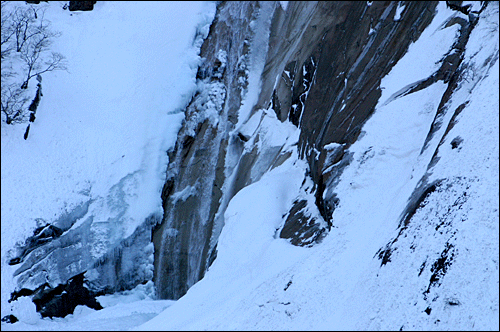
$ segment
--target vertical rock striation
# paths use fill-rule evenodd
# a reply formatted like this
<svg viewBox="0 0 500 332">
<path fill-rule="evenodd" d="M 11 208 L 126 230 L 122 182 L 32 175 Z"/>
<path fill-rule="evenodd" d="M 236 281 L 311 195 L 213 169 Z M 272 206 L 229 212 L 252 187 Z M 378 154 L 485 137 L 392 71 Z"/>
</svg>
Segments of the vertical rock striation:
<svg viewBox="0 0 500 332">
<path fill-rule="evenodd" d="M 291 3 L 285 14 L 297 12 L 297 16 L 311 18 L 303 25 L 301 38 L 296 38 L 290 22 L 293 18 L 277 11 L 270 39 L 275 42 L 268 55 L 268 60 L 262 76 L 263 87 L 257 107 L 261 107 L 273 95 L 273 102 L 279 106 L 281 120 L 288 119 L 300 128 L 299 151 L 301 158 L 308 160 L 309 174 L 314 183 L 315 201 L 321 215 L 330 225 L 333 210 L 338 202 L 334 193 L 335 181 L 349 162 L 350 154 L 345 152 L 361 133 L 362 126 L 373 112 L 381 94 L 380 81 L 406 52 L 410 43 L 417 39 L 422 31 L 432 20 L 436 6 L 436 2 L 411 2 L 406 5 L 401 19 L 394 20 L 397 2 L 373 2 L 370 6 L 363 2 L 320 2 L 314 4 Z M 305 223 L 300 217 L 286 220 L 295 223 Z M 288 238 L 293 237 L 294 232 L 282 232 L 282 237 Z M 273 79 L 277 74 L 280 78 L 272 88 Z M 331 188 L 324 196 L 325 187 Z M 281 56 L 289 53 L 288 57 Z"/>
<path fill-rule="evenodd" d="M 200 54 L 204 61 L 198 70 L 197 78 L 200 88 L 186 109 L 186 118 L 177 140 L 174 150 L 169 152 L 170 163 L 167 172 L 167 178 L 162 194 L 164 216 L 162 224 L 153 231 L 153 240 L 155 247 L 155 269 L 154 278 L 159 298 L 176 299 L 183 295 L 189 287 L 202 278 L 214 253 L 214 247 L 210 240 L 213 232 L 215 215 L 218 209 L 222 193 L 221 189 L 225 180 L 225 157 L 229 138 L 228 133 L 237 121 L 237 113 L 247 86 L 247 61 L 252 33 L 250 22 L 255 19 L 260 5 L 254 2 L 235 3 L 223 2 L 217 6 L 217 13 L 207 38 L 202 46 Z"/>
<path fill-rule="evenodd" d="M 223 215 L 228 202 L 240 189 L 259 179 L 265 171 L 281 163 L 291 155 L 278 144 L 260 149 L 258 129 L 240 126 L 250 122 L 240 110 L 248 85 L 249 66 L 257 66 L 251 44 L 266 37 L 255 33 L 255 26 L 269 23 L 269 38 L 263 69 L 260 75 L 261 89 L 248 117 L 259 117 L 259 110 L 272 108 L 280 121 L 289 121 L 301 130 L 298 145 L 299 155 L 309 163 L 304 175 L 304 186 L 286 215 L 278 236 L 289 239 L 294 245 L 309 246 L 321 240 L 332 225 L 331 216 L 338 201 L 334 192 L 335 182 L 351 159 L 347 149 L 360 136 L 362 126 L 372 113 L 381 94 L 379 83 L 433 18 L 437 2 L 407 2 L 400 18 L 395 19 L 398 2 L 289 2 L 285 10 L 278 2 L 269 3 L 249 2 L 241 3 L 221 2 L 208 36 L 201 49 L 202 62 L 197 77 L 200 89 L 186 109 L 186 120 L 179 134 L 175 149 L 169 153 L 170 162 L 162 195 L 165 213 L 162 223 L 152 232 L 155 249 L 155 284 L 160 298 L 177 299 L 202 277 L 216 255 L 216 242 L 224 222 Z M 314 195 L 314 199 L 303 199 L 308 195 Z"/>
</svg>

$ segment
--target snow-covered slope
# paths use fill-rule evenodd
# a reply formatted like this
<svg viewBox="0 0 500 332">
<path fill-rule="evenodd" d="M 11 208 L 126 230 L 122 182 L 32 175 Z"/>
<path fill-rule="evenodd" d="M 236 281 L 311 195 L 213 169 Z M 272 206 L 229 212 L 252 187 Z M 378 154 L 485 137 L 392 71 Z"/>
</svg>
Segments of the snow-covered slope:
<svg viewBox="0 0 500 332">
<path fill-rule="evenodd" d="M 28 5 L 23 2 L 10 2 L 7 6 L 42 6 L 46 8 L 44 17 L 51 22 L 51 29 L 62 32 L 62 36 L 54 40 L 52 48 L 66 56 L 69 70 L 42 74 L 43 96 L 27 141 L 23 137 L 26 125 L 2 125 L 1 154 L 2 226 L 2 317 L 11 313 L 10 293 L 22 287 L 32 289 L 47 281 L 53 288 L 76 274 L 87 271 L 100 264 L 88 277 L 98 285 L 125 289 L 152 278 L 153 249 L 150 239 L 151 225 L 144 227 L 145 219 L 159 220 L 162 214 L 161 194 L 168 157 L 165 152 L 173 147 L 184 116 L 182 111 L 196 89 L 195 77 L 199 59 L 199 48 L 213 18 L 215 7 L 214 3 L 192 2 L 98 2 L 91 12 L 70 12 L 62 7 L 68 2 L 58 1 L 37 5 Z M 22 257 L 21 264 L 9 266 L 7 262 L 21 255 L 24 241 L 33 235 L 35 229 L 48 223 L 65 231 L 60 237 Z M 107 275 L 106 262 L 122 255 L 121 268 L 112 262 L 111 270 L 118 268 L 117 276 Z"/>
<path fill-rule="evenodd" d="M 471 2 L 468 15 L 441 3 L 294 3 L 283 2 L 237 3 L 214 4 L 120 3 L 97 2 L 94 11 L 72 14 L 53 7 L 53 22 L 66 31 L 57 47 L 76 66 L 69 74 L 61 72 L 44 76 L 44 98 L 27 142 L 22 137 L 24 127 L 2 126 L 2 317 L 12 312 L 22 322 L 2 325 L 2 330 L 130 329 L 155 330 L 499 330 L 499 133 L 498 2 Z M 155 289 L 151 281 L 129 291 L 97 297 L 104 309 L 97 311 L 81 306 L 65 318 L 41 319 L 29 297 L 7 302 L 20 277 L 12 278 L 17 266 L 8 265 L 15 242 L 26 239 L 37 225 L 35 217 L 51 221 L 89 201 L 85 216 L 116 223 L 95 234 L 108 234 L 91 245 L 92 251 L 126 247 L 132 241 L 137 260 L 131 270 L 151 269 L 153 242 L 155 253 Z M 141 227 L 151 214 L 162 214 L 163 228 Z M 76 21 L 96 33 L 85 34 L 72 24 Z M 106 256 L 111 265 L 127 256 L 113 254 Z M 128 52 L 103 52 L 107 46 Z M 95 283 L 100 278 L 88 273 L 84 276 Z M 175 301 L 157 299 L 184 295 Z M 328 54 L 346 44 L 351 48 Z M 25 169 L 25 160 L 35 166 Z M 329 70 L 339 74 L 329 78 Z"/>
</svg>

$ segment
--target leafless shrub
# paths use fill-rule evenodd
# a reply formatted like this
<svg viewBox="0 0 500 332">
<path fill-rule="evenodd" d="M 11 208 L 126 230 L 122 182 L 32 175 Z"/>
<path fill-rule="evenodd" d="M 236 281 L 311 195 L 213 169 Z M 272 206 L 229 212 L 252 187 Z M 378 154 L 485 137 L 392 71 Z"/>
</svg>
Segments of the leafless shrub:
<svg viewBox="0 0 500 332">
<path fill-rule="evenodd" d="M 13 83 L 7 86 L 2 85 L 1 94 L 1 111 L 5 116 L 5 122 L 9 124 L 26 122 L 28 112 L 25 106 L 29 99 L 26 95 L 25 90 L 20 89 L 18 84 Z"/>
<path fill-rule="evenodd" d="M 50 47 L 54 38 L 60 37 L 60 33 L 51 30 L 49 21 L 44 18 L 45 10 L 41 8 L 26 4 L 15 6 L 11 9 L 7 5 L 7 1 L 1 1 L 1 58 L 2 62 L 1 73 L 2 82 L 1 95 L 1 111 L 5 116 L 4 121 L 9 124 L 25 121 L 28 110 L 26 104 L 29 99 L 23 91 L 27 90 L 30 80 L 34 77 L 41 79 L 41 74 L 56 70 L 67 70 L 65 56 L 59 53 L 50 51 Z M 13 70 L 12 63 L 18 64 Z"/>
</svg>

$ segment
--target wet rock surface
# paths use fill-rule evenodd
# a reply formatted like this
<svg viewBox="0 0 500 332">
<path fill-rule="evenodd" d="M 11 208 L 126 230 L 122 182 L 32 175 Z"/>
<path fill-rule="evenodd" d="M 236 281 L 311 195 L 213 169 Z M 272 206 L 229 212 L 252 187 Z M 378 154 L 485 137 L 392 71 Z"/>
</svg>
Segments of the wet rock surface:
<svg viewBox="0 0 500 332">
<path fill-rule="evenodd" d="M 265 85 L 273 81 L 268 77 L 279 74 L 280 78 L 275 88 L 264 88 L 259 98 L 262 105 L 272 91 L 273 104 L 280 104 L 280 119 L 288 119 L 300 128 L 299 151 L 302 158 L 308 160 L 310 175 L 315 184 L 316 204 L 325 220 L 329 219 L 336 203 L 334 194 L 323 197 L 324 187 L 334 188 L 336 180 L 349 162 L 349 155 L 342 153 L 358 138 L 362 126 L 373 112 L 381 94 L 380 81 L 405 52 L 410 43 L 416 40 L 432 19 L 436 3 L 410 3 L 404 11 L 402 19 L 396 22 L 393 18 L 397 3 L 375 2 L 369 7 L 366 3 L 320 2 L 316 4 L 291 3 L 287 10 L 291 16 L 283 19 L 284 13 L 276 13 L 271 30 L 271 45 L 262 79 Z M 289 26 L 294 14 L 300 17 L 309 17 L 302 27 L 302 36 L 295 38 Z M 327 158 L 328 151 L 323 147 L 333 143 L 341 146 L 332 157 Z M 287 219 L 288 223 L 295 219 Z"/>
<path fill-rule="evenodd" d="M 259 117 L 261 109 L 271 108 L 281 122 L 289 121 L 301 130 L 297 146 L 300 157 L 309 163 L 303 181 L 310 179 L 314 185 L 306 190 L 315 199 L 305 199 L 299 194 L 286 215 L 278 235 L 299 246 L 310 246 L 320 241 L 332 226 L 332 214 L 339 202 L 334 190 L 340 176 L 353 158 L 348 149 L 360 136 L 362 126 L 372 114 L 381 95 L 380 82 L 434 18 L 437 2 L 406 2 L 400 17 L 395 19 L 398 2 L 290 2 L 285 10 L 275 2 L 270 19 L 268 47 L 261 77 L 261 90 L 249 116 Z M 169 155 L 171 161 L 163 194 L 165 216 L 162 223 L 153 232 L 155 247 L 155 282 L 161 298 L 179 298 L 193 284 L 202 277 L 215 256 L 217 239 L 224 222 L 222 216 L 229 201 L 239 190 L 255 181 L 277 161 L 281 162 L 289 156 L 278 145 L 262 150 L 251 144 L 259 141 L 259 129 L 248 132 L 240 131 L 229 134 L 238 121 L 238 111 L 247 86 L 246 79 L 250 46 L 255 37 L 248 24 L 262 13 L 262 3 L 240 4 L 222 2 L 202 48 L 203 63 L 198 70 L 197 79 L 204 85 L 186 110 L 186 120 L 179 134 L 176 148 Z M 461 61 L 461 52 L 474 25 L 457 16 L 454 23 L 462 25 L 459 36 L 437 72 L 427 79 L 401 91 L 394 98 L 418 91 L 440 80 L 452 85 L 456 82 Z M 207 98 L 216 106 L 217 122 L 207 116 Z"/>
<path fill-rule="evenodd" d="M 310 246 L 319 241 L 324 236 L 327 229 L 326 227 L 322 227 L 317 220 L 317 217 L 312 217 L 308 214 L 306 209 L 307 205 L 307 200 L 301 200 L 299 201 L 295 201 L 287 216 L 286 217 L 284 226 L 279 235 L 282 238 L 290 239 L 290 243 L 297 246 Z"/>
</svg>

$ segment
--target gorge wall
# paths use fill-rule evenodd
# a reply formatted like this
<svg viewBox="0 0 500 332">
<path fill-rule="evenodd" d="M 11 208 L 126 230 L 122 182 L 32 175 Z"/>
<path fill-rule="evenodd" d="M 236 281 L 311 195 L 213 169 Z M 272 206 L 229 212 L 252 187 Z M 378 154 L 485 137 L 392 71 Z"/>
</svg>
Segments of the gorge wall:
<svg viewBox="0 0 500 332">
<path fill-rule="evenodd" d="M 301 192 L 285 217 L 279 235 L 295 245 L 310 246 L 322 239 L 332 226 L 332 213 L 338 203 L 335 192 L 336 181 L 350 161 L 349 147 L 361 134 L 363 125 L 373 112 L 381 96 L 380 81 L 406 52 L 410 44 L 418 39 L 435 15 L 437 2 L 312 2 L 267 3 L 243 3 L 221 2 L 209 34 L 202 47 L 201 56 L 204 60 L 199 69 L 197 78 L 201 88 L 186 110 L 186 121 L 179 134 L 175 150 L 171 151 L 167 180 L 162 195 L 165 213 L 162 224 L 152 232 L 155 246 L 155 284 L 160 298 L 178 299 L 204 274 L 217 255 L 217 239 L 224 222 L 223 217 L 228 201 L 242 188 L 258 180 L 264 172 L 277 166 L 291 155 L 281 144 L 259 146 L 263 134 L 254 122 L 263 120 L 250 120 L 262 109 L 272 109 L 281 122 L 289 121 L 301 130 L 297 147 L 301 159 L 307 160 L 308 168 L 304 175 L 303 193 L 314 196 L 313 200 L 301 198 Z M 444 105 L 457 85 L 464 48 L 479 13 L 469 13 L 470 9 L 454 2 L 451 8 L 467 12 L 469 20 L 456 16 L 450 24 L 460 25 L 455 43 L 436 72 L 401 93 L 408 94 L 422 89 L 438 80 L 448 85 L 437 114 L 444 112 Z M 260 76 L 261 86 L 253 105 L 242 105 L 243 97 L 248 99 L 249 67 L 263 66 Z M 409 211 L 428 189 L 429 184 L 423 181 L 411 202 Z M 428 135 L 429 139 L 442 124 L 437 117 Z M 268 45 L 264 48 L 258 45 L 268 34 Z M 312 188 L 307 187 L 310 179 L 313 183 Z"/>
<path fill-rule="evenodd" d="M 197 90 L 184 110 L 185 118 L 174 147 L 167 152 L 169 161 L 162 193 L 163 215 L 152 214 L 131 232 L 124 232 L 122 222 L 128 200 L 123 189 L 141 179 L 134 173 L 122 179 L 110 191 L 109 197 L 98 199 L 87 194 L 88 201 L 49 223 L 40 219 L 40 225 L 14 253 L 9 264 L 19 265 L 15 273 L 17 287 L 11 300 L 30 295 L 44 316 L 65 316 L 79 304 L 100 308 L 94 296 L 130 289 L 153 280 L 158 299 L 179 299 L 203 277 L 217 257 L 217 244 L 225 222 L 224 214 L 231 200 L 244 188 L 260 180 L 266 173 L 293 159 L 305 164 L 299 188 L 274 235 L 300 247 L 313 247 L 325 240 L 338 223 L 332 216 L 342 200 L 336 191 L 343 174 L 351 169 L 358 176 L 370 160 L 392 152 L 384 146 L 369 146 L 360 155 L 349 149 L 366 134 L 364 126 L 379 108 L 407 96 L 422 98 L 423 130 L 413 143 L 414 164 L 408 166 L 408 173 L 417 179 L 409 193 L 402 191 L 403 208 L 398 211 L 398 227 L 390 241 L 373 254 L 384 268 L 416 251 L 411 238 L 439 237 L 438 255 L 419 257 L 420 273 L 429 274 L 424 297 L 431 309 L 433 294 L 457 254 L 456 233 L 459 218 L 465 219 L 471 191 L 479 186 L 473 177 L 438 170 L 444 148 L 459 152 L 465 138 L 450 134 L 470 103 L 468 99 L 498 61 L 498 47 L 477 50 L 478 57 L 466 55 L 472 33 L 480 22 L 498 14 L 498 2 L 481 2 L 474 6 L 457 1 L 438 2 L 396 1 L 340 2 L 297 1 L 217 2 L 217 10 L 207 37 L 200 32 L 195 39 L 203 39 L 196 78 Z M 423 70 L 417 79 L 398 82 L 394 93 L 384 100 L 382 81 L 421 37 L 438 14 L 438 6 L 444 20 L 436 23 L 436 31 L 450 31 L 430 73 Z M 95 220 L 91 210 L 107 204 L 112 212 L 108 220 Z M 440 211 L 435 224 L 426 228 L 414 222 L 415 218 L 435 214 Z M 352 177 L 350 185 L 354 188 L 357 180 Z M 91 254 L 100 249 L 98 259 Z"/>
</svg>

